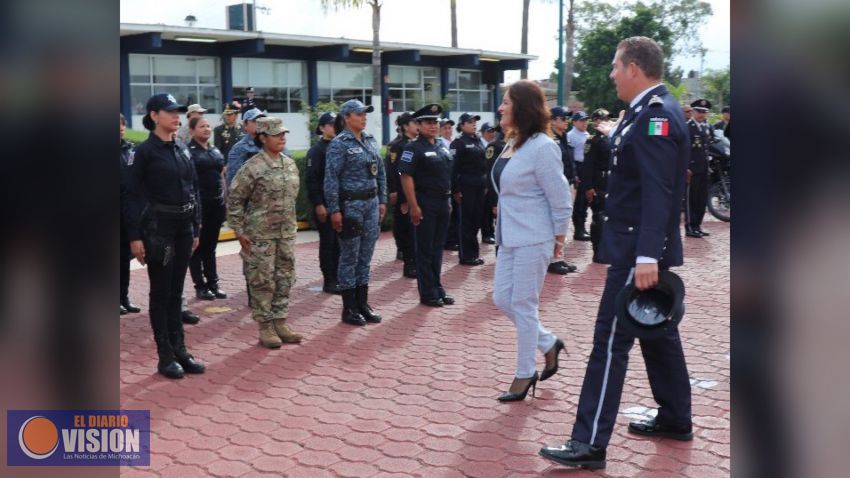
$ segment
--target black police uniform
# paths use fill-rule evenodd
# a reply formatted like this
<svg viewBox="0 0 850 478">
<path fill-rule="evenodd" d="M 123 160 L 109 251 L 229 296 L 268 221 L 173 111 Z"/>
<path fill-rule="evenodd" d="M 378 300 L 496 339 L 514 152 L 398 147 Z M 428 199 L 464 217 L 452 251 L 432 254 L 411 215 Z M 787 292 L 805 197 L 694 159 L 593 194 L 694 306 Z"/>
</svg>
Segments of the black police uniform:
<svg viewBox="0 0 850 478">
<path fill-rule="evenodd" d="M 174 140 L 165 142 L 152 132 L 147 140 L 138 146 L 130 172 L 127 223 L 129 241 L 143 240 L 150 286 L 149 303 L 149 314 L 158 353 L 160 373 L 172 377 L 181 377 L 184 371 L 202 371 L 203 366 L 195 367 L 185 347 L 183 325 L 181 318 L 181 296 L 192 249 L 193 237 L 198 237 L 201 216 L 198 201 L 198 177 L 185 145 Z M 175 358 L 182 367 L 175 365 Z"/>
<path fill-rule="evenodd" d="M 393 210 L 393 234 L 397 249 L 401 254 L 404 265 L 403 275 L 412 278 L 416 278 L 416 264 L 412 226 L 409 214 L 402 213 L 402 205 L 407 203 L 400 181 L 400 176 L 398 168 L 398 161 L 403 151 L 404 147 L 415 140 L 400 133 L 388 146 L 385 164 L 387 175 L 387 185 L 388 193 L 397 193 L 397 198 Z"/>
<path fill-rule="evenodd" d="M 497 206 L 498 200 L 498 195 L 494 188 L 488 184 L 488 186 L 484 201 L 481 230 L 482 238 L 482 242 L 491 244 L 495 244 L 495 221 L 496 217 L 493 213 L 493 208 Z M 497 158 L 505 147 L 505 143 L 500 133 L 495 140 L 489 144 L 485 150 L 485 157 L 487 161 L 487 177 L 489 178 L 491 174 Z"/>
<path fill-rule="evenodd" d="M 319 235 L 319 259 L 320 267 L 323 277 L 323 291 L 333 293 L 339 293 L 337 278 L 340 250 L 338 236 L 331 223 L 329 213 L 324 222 L 320 222 L 316 216 L 315 208 L 320 205 L 327 207 L 324 194 L 325 158 L 330 141 L 322 137 L 310 149 L 307 154 L 307 164 L 305 180 L 309 199 L 312 205 L 312 217 Z"/>
<path fill-rule="evenodd" d="M 120 222 L 120 255 L 119 259 L 120 267 L 120 310 L 121 314 L 129 312 L 140 312 L 140 308 L 129 301 L 130 263 L 132 259 L 125 222 L 126 222 L 125 211 L 127 204 L 127 188 L 129 169 L 132 165 L 134 158 L 134 146 L 130 141 L 122 140 L 120 146 L 120 205 L 121 209 Z"/>
<path fill-rule="evenodd" d="M 574 160 L 574 149 L 572 145 L 569 141 L 566 134 L 562 135 L 553 132 L 554 139 L 561 149 L 562 155 L 562 161 L 564 170 L 564 174 L 569 184 L 574 186 L 575 179 L 578 175 L 577 170 L 577 166 Z"/>
<path fill-rule="evenodd" d="M 245 133 L 237 121 L 233 126 L 229 126 L 225 123 L 223 123 L 214 128 L 213 132 L 214 136 L 214 146 L 220 151 L 224 158 L 227 158 L 230 150 L 233 145 L 240 140 Z"/>
<path fill-rule="evenodd" d="M 421 302 L 440 306 L 444 304 L 443 298 L 447 297 L 440 280 L 443 250 L 450 214 L 452 159 L 450 152 L 436 140 L 432 143 L 420 135 L 418 139 L 405 146 L 398 162 L 399 173 L 412 177 L 414 184 L 417 203 L 422 212 L 422 220 L 418 226 L 413 226 L 418 288 Z M 439 106 L 433 114 L 430 104 L 414 113 L 415 118 L 440 113 Z"/>
<path fill-rule="evenodd" d="M 225 204 L 222 173 L 226 165 L 226 160 L 221 151 L 214 147 L 205 148 L 193 139 L 189 145 L 189 151 L 196 170 L 201 207 L 201 228 L 199 234 L 199 245 L 191 257 L 189 266 L 192 279 L 198 294 L 204 298 L 226 298 L 226 294 L 220 288 L 216 265 L 216 249 L 221 227 L 226 217 L 226 208 Z"/>
<path fill-rule="evenodd" d="M 461 264 L 467 264 L 476 265 L 481 263 L 478 236 L 481 224 L 487 187 L 487 160 L 479 135 L 463 133 L 452 142 L 450 148 L 453 154 L 454 171 L 452 177 L 452 192 L 461 194 L 458 217 L 459 245 L 459 259 Z"/>
<path fill-rule="evenodd" d="M 253 98 L 249 98 L 246 96 L 242 103 L 242 105 L 240 109 L 240 116 L 245 114 L 245 112 L 255 108 L 257 108 L 256 102 Z"/>
<path fill-rule="evenodd" d="M 629 110 L 613 135 L 607 203 L 599 254 L 610 264 L 596 322 L 592 350 L 588 363 L 578 406 L 577 418 L 572 433 L 572 440 L 604 449 L 609 442 L 616 420 L 630 352 L 635 339 L 617 326 L 615 299 L 620 290 L 631 280 L 637 257 L 641 256 L 656 259 L 661 270 L 684 263 L 680 233 L 680 202 L 684 193 L 689 144 L 688 132 L 678 102 L 662 84 L 648 92 L 634 108 Z M 691 429 L 691 396 L 689 379 L 678 331 L 674 327 L 660 338 L 640 342 L 653 397 L 659 405 L 657 423 L 678 429 Z"/>
<path fill-rule="evenodd" d="M 687 122 L 690 134 L 690 162 L 689 169 L 693 172 L 688 186 L 687 203 L 687 222 L 686 227 L 687 235 L 691 237 L 702 237 L 701 227 L 708 199 L 708 156 L 707 149 L 710 139 L 709 125 L 705 122 L 699 123 L 693 118 Z"/>
<path fill-rule="evenodd" d="M 592 212 L 590 230 L 594 262 L 602 262 L 598 255 L 598 251 L 601 240 L 601 231 L 605 206 L 609 163 L 611 155 L 611 148 L 608 138 L 602 133 L 597 131 L 588 141 L 589 146 L 584 163 L 584 169 L 581 180 L 587 190 L 594 189 L 595 196 L 590 204 Z"/>
</svg>

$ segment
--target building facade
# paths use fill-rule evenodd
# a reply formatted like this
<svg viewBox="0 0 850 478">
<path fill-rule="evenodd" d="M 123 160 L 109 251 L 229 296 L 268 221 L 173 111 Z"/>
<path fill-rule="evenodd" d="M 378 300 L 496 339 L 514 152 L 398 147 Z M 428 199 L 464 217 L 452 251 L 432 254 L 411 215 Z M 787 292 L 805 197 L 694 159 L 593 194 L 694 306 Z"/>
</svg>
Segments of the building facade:
<svg viewBox="0 0 850 478">
<path fill-rule="evenodd" d="M 280 117 L 290 131 L 287 148 L 304 149 L 310 145 L 309 116 L 304 108 L 328 101 L 343 102 L 354 97 L 368 104 L 372 103 L 371 42 L 361 40 L 160 25 L 120 24 L 120 73 L 121 109 L 133 128 L 140 129 L 146 101 L 153 93 L 169 92 L 182 104 L 198 103 L 209 110 L 207 115 L 214 127 L 219 121 L 224 102 L 244 99 L 244 89 L 250 85 L 255 91 L 255 103 L 271 115 Z M 394 120 L 401 112 L 414 110 L 425 104 L 447 101 L 449 117 L 455 119 L 463 112 L 472 112 L 492 123 L 501 98 L 500 87 L 504 71 L 527 68 L 528 61 L 537 57 L 529 55 L 396 43 L 382 43 L 382 103 L 371 116 L 366 129 L 386 144 L 394 135 Z"/>
</svg>

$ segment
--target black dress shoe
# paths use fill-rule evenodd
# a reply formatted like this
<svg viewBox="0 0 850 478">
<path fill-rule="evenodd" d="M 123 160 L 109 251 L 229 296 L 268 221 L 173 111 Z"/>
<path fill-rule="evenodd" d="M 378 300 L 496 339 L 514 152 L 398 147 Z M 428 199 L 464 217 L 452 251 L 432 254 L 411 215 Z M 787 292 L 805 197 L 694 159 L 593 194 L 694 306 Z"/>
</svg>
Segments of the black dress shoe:
<svg viewBox="0 0 850 478">
<path fill-rule="evenodd" d="M 553 367 L 544 369 L 541 374 L 540 379 L 541 382 L 549 378 L 554 375 L 558 371 L 559 367 L 558 356 L 561 351 L 565 350 L 565 345 L 561 339 L 557 339 L 553 347 L 555 354 L 555 363 Z"/>
<path fill-rule="evenodd" d="M 573 273 L 571 272 L 576 272 L 578 268 L 575 265 L 567 263 L 563 261 L 561 261 L 566 267 L 568 271 L 568 272 Z"/>
<path fill-rule="evenodd" d="M 184 370 L 180 364 L 176 360 L 172 360 L 168 362 L 160 361 L 158 365 L 158 373 L 168 378 L 176 379 L 180 379 L 184 377 Z"/>
<path fill-rule="evenodd" d="M 448 244 L 444 246 L 444 250 L 454 251 L 458 251 L 459 250 L 459 246 L 456 244 Z"/>
<path fill-rule="evenodd" d="M 691 441 L 693 437 L 692 427 L 682 428 L 675 428 L 657 423 L 655 418 L 648 420 L 643 420 L 629 423 L 628 431 L 635 434 L 650 436 L 656 436 L 668 438 L 681 441 Z"/>
<path fill-rule="evenodd" d="M 589 241 L 591 240 L 591 236 L 586 232 L 582 231 L 575 233 L 573 239 L 579 241 Z"/>
<path fill-rule="evenodd" d="M 216 296 L 205 287 L 201 288 L 196 287 L 196 298 L 204 300 L 214 300 Z"/>
<path fill-rule="evenodd" d="M 189 310 L 186 310 L 181 313 L 182 323 L 193 325 L 199 323 L 200 318 Z"/>
<path fill-rule="evenodd" d="M 509 391 L 505 392 L 497 398 L 498 401 L 503 402 L 521 401 L 525 399 L 528 393 L 529 389 L 532 389 L 532 396 L 534 397 L 536 390 L 536 384 L 539 379 L 539 374 L 535 371 L 533 375 L 530 379 L 527 386 L 522 392 L 518 393 L 513 393 Z"/>
<path fill-rule="evenodd" d="M 697 229 L 696 232 L 703 236 L 710 236 L 710 233 L 706 232 L 701 229 Z"/>
<path fill-rule="evenodd" d="M 120 305 L 120 310 L 119 308 L 120 315 L 124 315 L 128 313 L 127 309 L 122 305 Z"/>
<path fill-rule="evenodd" d="M 443 301 L 441 298 L 435 298 L 433 299 L 421 299 L 420 302 L 421 304 L 432 307 L 443 307 L 445 303 Z"/>
<path fill-rule="evenodd" d="M 549 460 L 564 466 L 577 467 L 588 469 L 600 469 L 605 467 L 606 461 L 606 451 L 604 448 L 594 447 L 588 444 L 583 443 L 573 440 L 569 440 L 563 445 L 556 447 L 544 447 L 539 451 L 539 455 Z"/>
<path fill-rule="evenodd" d="M 555 274 L 564 275 L 570 272 L 568 268 L 565 263 L 559 262 L 549 263 L 549 265 L 547 268 L 547 272 Z"/>
<path fill-rule="evenodd" d="M 491 244 L 495 244 L 495 238 L 493 237 L 488 237 L 490 236 L 482 238 L 482 242 L 484 243 Z"/>
<path fill-rule="evenodd" d="M 339 295 L 341 294 L 341 290 L 337 282 L 328 280 L 324 282 L 323 287 L 323 292 L 330 294 Z"/>
<path fill-rule="evenodd" d="M 594 254 L 592 260 L 592 262 L 600 264 L 604 264 L 607 263 L 600 258 L 597 254 Z"/>
<path fill-rule="evenodd" d="M 442 301 L 444 305 L 451 305 L 455 304 L 455 300 L 452 296 L 444 295 L 440 300 Z"/>
<path fill-rule="evenodd" d="M 686 230 L 686 236 L 696 238 L 702 238 L 702 234 L 694 230 Z"/>
<path fill-rule="evenodd" d="M 396 260 L 403 260 L 404 258 L 404 256 L 402 250 L 397 250 L 396 256 Z"/>
<path fill-rule="evenodd" d="M 191 354 L 187 353 L 176 353 L 176 359 L 177 361 L 183 369 L 185 373 L 196 374 L 200 374 L 205 372 L 205 365 L 199 361 L 194 358 Z"/>
<path fill-rule="evenodd" d="M 127 299 L 126 298 L 122 300 L 121 299 L 121 304 L 128 313 L 137 313 L 141 312 L 141 308 L 131 302 Z"/>
<path fill-rule="evenodd" d="M 212 285 L 208 286 L 208 290 L 213 294 L 216 299 L 226 299 L 227 295 L 225 291 L 224 291 L 216 284 L 217 285 Z"/>
<path fill-rule="evenodd" d="M 403 276 L 409 278 L 417 278 L 417 272 L 415 264 L 411 263 L 410 263 L 403 265 Z"/>
<path fill-rule="evenodd" d="M 472 259 L 462 260 L 461 259 L 460 264 L 465 265 L 475 266 L 482 265 L 484 264 L 484 260 L 481 258 L 474 258 L 476 259 Z"/>
</svg>

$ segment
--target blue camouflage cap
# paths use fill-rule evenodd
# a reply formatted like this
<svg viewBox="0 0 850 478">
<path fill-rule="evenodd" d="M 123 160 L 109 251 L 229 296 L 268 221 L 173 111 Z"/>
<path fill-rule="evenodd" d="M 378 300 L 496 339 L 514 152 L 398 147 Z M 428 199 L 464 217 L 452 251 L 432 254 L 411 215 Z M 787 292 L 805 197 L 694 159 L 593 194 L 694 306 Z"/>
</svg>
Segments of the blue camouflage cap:
<svg viewBox="0 0 850 478">
<path fill-rule="evenodd" d="M 574 121 L 578 121 L 587 120 L 589 117 L 586 112 L 582 111 L 578 111 L 573 114 L 572 119 Z"/>
<path fill-rule="evenodd" d="M 254 121 L 261 117 L 267 117 L 259 108 L 253 108 L 244 112 L 242 116 L 244 121 Z"/>
<path fill-rule="evenodd" d="M 345 115 L 353 113 L 370 113 L 374 111 L 374 107 L 372 105 L 366 106 L 360 101 L 356 99 L 350 99 L 344 103 L 340 108 L 340 114 Z"/>
</svg>

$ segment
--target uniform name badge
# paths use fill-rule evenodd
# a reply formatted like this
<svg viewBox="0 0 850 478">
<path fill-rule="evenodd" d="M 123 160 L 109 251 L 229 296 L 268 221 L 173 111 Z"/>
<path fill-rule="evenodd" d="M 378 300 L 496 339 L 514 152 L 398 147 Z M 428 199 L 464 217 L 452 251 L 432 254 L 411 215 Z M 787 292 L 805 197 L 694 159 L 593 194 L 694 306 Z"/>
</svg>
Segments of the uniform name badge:
<svg viewBox="0 0 850 478">
<path fill-rule="evenodd" d="M 370 172 L 373 177 L 376 177 L 378 172 L 378 168 L 377 163 L 374 162 L 370 164 Z"/>
</svg>

